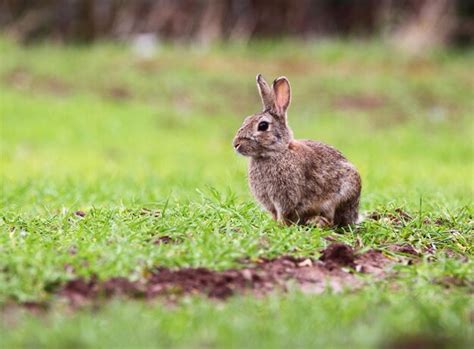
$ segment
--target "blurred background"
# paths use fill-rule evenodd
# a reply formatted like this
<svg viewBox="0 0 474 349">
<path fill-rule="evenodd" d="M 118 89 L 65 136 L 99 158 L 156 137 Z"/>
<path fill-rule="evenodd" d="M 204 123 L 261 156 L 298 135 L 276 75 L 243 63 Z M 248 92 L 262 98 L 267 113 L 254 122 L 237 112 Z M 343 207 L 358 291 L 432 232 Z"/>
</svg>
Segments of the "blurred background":
<svg viewBox="0 0 474 349">
<path fill-rule="evenodd" d="M 35 201 L 54 206 L 69 203 L 82 206 L 115 202 L 154 202 L 173 193 L 174 197 L 192 197 L 195 190 L 209 185 L 222 191 L 227 188 L 245 198 L 249 195 L 245 180 L 246 159 L 236 156 L 230 144 L 244 117 L 260 110 L 260 103 L 255 84 L 256 73 L 262 73 L 269 81 L 286 74 L 292 83 L 293 101 L 289 111 L 290 123 L 298 137 L 322 140 L 341 149 L 361 170 L 364 181 L 363 206 L 395 200 L 418 206 L 420 196 L 437 197 L 436 201 L 455 205 L 470 199 L 473 192 L 473 74 L 474 2 L 467 0 L 273 0 L 142 0 L 130 1 L 108 0 L 1 0 L 0 5 L 0 65 L 2 172 L 4 206 L 35 207 Z"/>
<path fill-rule="evenodd" d="M 474 3 L 469 0 L 313 0 L 176 0 L 140 0 L 132 1 L 110 0 L 51 0 L 39 1 L 17 0 L 3 0 L 0 4 L 0 25 L 7 33 L 24 42 L 29 42 L 45 38 L 63 42 L 88 42 L 99 39 L 125 39 L 140 33 L 150 33 L 161 39 L 204 44 L 224 40 L 237 40 L 245 42 L 255 38 L 274 38 L 289 37 L 309 39 L 332 36 L 345 37 L 363 37 L 380 36 L 397 41 L 401 45 L 411 50 L 422 50 L 426 47 L 447 43 L 467 45 L 472 43 L 474 31 Z"/>
</svg>

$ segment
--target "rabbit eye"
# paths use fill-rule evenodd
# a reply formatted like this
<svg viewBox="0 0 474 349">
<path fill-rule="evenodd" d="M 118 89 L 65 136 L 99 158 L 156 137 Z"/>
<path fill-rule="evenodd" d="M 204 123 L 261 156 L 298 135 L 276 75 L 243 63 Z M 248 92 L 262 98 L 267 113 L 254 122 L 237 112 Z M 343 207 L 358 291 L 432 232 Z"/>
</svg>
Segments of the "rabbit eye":
<svg viewBox="0 0 474 349">
<path fill-rule="evenodd" d="M 261 121 L 258 125 L 258 131 L 266 131 L 268 129 L 269 125 L 269 123 L 265 121 Z"/>
</svg>

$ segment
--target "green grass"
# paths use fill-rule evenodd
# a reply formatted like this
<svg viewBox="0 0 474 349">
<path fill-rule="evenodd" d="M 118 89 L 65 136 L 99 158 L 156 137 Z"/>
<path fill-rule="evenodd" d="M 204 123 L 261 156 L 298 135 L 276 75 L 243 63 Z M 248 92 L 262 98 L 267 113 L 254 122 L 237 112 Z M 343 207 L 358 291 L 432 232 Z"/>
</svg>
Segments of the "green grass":
<svg viewBox="0 0 474 349">
<path fill-rule="evenodd" d="M 474 101 L 472 68 L 473 52 L 441 51 L 421 59 L 406 58 L 377 43 L 332 42 L 310 43 L 255 43 L 247 47 L 231 45 L 202 50 L 196 48 L 163 46 L 155 59 L 143 61 L 134 56 L 126 46 L 103 43 L 88 47 L 42 45 L 25 48 L 0 39 L 0 305 L 29 301 L 48 301 L 53 310 L 39 316 L 7 306 L 0 314 L 0 348 L 232 347 L 261 348 L 312 347 L 378 347 L 395 339 L 416 336 L 447 338 L 450 347 L 468 347 L 473 340 L 472 316 L 474 309 L 471 290 L 465 287 L 445 288 L 433 281 L 450 276 L 468 282 L 474 280 L 473 244 L 474 144 Z M 199 298 L 185 298 L 172 307 L 156 302 L 115 301 L 96 311 L 88 309 L 73 313 L 47 290 L 76 276 L 124 276 L 138 280 L 153 266 L 202 266 L 218 269 L 237 267 L 239 258 L 288 254 L 317 257 L 329 237 L 363 248 L 387 249 L 391 243 L 409 243 L 421 250 L 429 248 L 436 252 L 414 265 L 399 265 L 396 278 L 373 283 L 358 291 L 312 296 L 293 291 L 260 299 L 238 296 L 223 304 Z M 415 218 L 403 228 L 386 222 L 366 221 L 359 229 L 341 234 L 328 230 L 278 226 L 253 201 L 246 185 L 246 159 L 235 155 L 230 142 L 244 117 L 261 108 L 253 77 L 261 71 L 269 80 L 284 73 L 292 82 L 293 98 L 288 117 L 297 137 L 318 139 L 338 147 L 360 170 L 363 178 L 362 211 L 392 211 L 401 206 Z M 155 245 L 152 240 L 164 235 L 179 238 L 179 244 Z M 161 212 L 159 217 L 139 214 L 144 207 Z M 423 223 L 425 217 L 443 218 L 443 224 Z M 84 219 L 73 214 L 78 209 L 86 212 Z"/>
</svg>

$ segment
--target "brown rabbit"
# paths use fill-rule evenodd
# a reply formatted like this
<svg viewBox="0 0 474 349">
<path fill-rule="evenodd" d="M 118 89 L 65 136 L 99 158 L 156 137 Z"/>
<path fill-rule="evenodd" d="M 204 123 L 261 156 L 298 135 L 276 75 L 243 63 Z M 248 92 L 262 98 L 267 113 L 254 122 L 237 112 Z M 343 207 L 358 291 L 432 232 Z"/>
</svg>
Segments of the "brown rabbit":
<svg viewBox="0 0 474 349">
<path fill-rule="evenodd" d="M 354 166 L 335 148 L 319 142 L 308 140 L 295 140 L 287 122 L 287 110 L 291 100 L 290 84 L 286 77 L 277 77 L 271 88 L 260 74 L 257 77 L 257 84 L 263 104 L 263 111 L 246 118 L 234 139 L 233 146 L 238 153 L 250 157 L 248 175 L 250 187 L 257 200 L 272 214 L 273 218 L 286 224 L 313 224 L 319 226 L 343 226 L 356 223 L 358 219 L 358 210 L 361 187 L 360 175 Z"/>
</svg>

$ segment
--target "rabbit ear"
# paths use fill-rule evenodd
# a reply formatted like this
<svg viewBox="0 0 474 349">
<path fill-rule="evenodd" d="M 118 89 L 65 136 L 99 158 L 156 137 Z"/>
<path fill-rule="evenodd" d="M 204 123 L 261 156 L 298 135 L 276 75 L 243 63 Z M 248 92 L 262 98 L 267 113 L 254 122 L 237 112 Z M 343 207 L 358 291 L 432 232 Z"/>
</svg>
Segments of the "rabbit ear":
<svg viewBox="0 0 474 349">
<path fill-rule="evenodd" d="M 280 115 L 285 115 L 286 112 L 290 104 L 291 98 L 291 93 L 290 86 L 289 82 L 287 78 L 283 76 L 276 79 L 273 83 L 273 89 L 275 97 L 274 104 L 275 111 Z"/>
<path fill-rule="evenodd" d="M 264 110 L 268 109 L 272 109 L 274 106 L 274 95 L 272 90 L 261 74 L 258 74 L 256 78 L 257 84 L 257 85 L 264 109 Z"/>
</svg>

